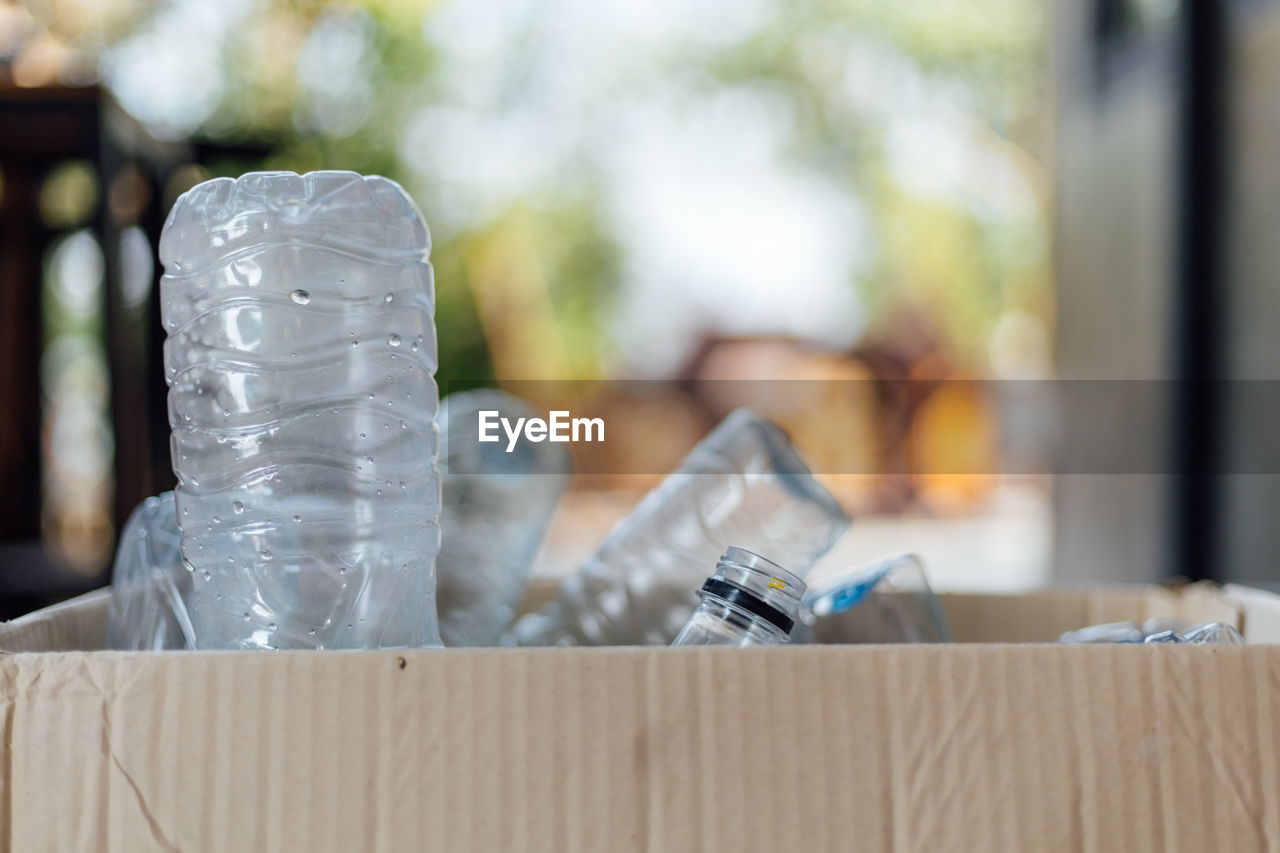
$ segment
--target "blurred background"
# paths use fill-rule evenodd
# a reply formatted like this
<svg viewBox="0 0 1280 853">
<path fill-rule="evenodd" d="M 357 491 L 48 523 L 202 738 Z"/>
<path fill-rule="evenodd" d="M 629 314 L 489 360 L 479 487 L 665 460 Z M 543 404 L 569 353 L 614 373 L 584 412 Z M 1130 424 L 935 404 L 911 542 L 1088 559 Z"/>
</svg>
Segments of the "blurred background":
<svg viewBox="0 0 1280 853">
<path fill-rule="evenodd" d="M 1057 581 L 1191 579 L 1270 581 L 1280 480 L 1230 456 L 1261 428 L 1221 394 L 1220 378 L 1276 379 L 1280 180 L 1273 144 L 1280 121 L 1280 8 L 1266 0 L 993 0 L 656 0 L 642 4 L 591 0 L 221 0 L 0 0 L 0 615 L 10 616 L 106 582 L 118 526 L 140 500 L 172 486 L 158 309 L 156 240 L 173 199 L 199 180 L 259 169 L 349 169 L 398 179 L 418 201 L 433 231 L 442 392 L 532 380 L 661 380 L 603 384 L 589 414 L 654 428 L 609 449 L 647 462 L 592 465 L 560 506 L 537 571 L 571 571 L 621 516 L 729 409 L 746 403 L 779 421 L 857 520 L 823 570 L 902 549 L 923 554 L 938 588 L 1015 590 Z M 1076 410 L 1011 414 L 997 389 L 1047 381 L 1106 380 L 1141 394 L 1139 463 L 1114 472 L 1070 463 L 1110 428 Z M 820 413 L 776 390 L 799 379 L 841 391 Z"/>
</svg>

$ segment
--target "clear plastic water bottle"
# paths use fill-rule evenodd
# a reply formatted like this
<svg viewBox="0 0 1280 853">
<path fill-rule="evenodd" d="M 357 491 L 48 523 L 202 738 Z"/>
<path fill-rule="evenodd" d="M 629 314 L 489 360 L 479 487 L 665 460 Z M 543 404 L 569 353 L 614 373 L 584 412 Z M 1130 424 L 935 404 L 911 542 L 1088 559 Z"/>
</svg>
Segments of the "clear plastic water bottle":
<svg viewBox="0 0 1280 853">
<path fill-rule="evenodd" d="M 183 556 L 194 572 L 191 615 L 199 648 L 358 648 L 439 645 L 434 594 L 434 560 L 439 548 L 434 305 L 429 235 L 417 208 L 400 186 L 390 180 L 347 172 L 268 173 L 204 182 L 179 198 L 164 227 L 159 251 L 166 270 L 161 286 L 173 459 Z"/>
<path fill-rule="evenodd" d="M 121 534 L 114 563 L 105 648 L 117 650 L 161 650 L 194 648 L 194 631 L 188 614 L 187 601 L 192 589 L 192 575 L 183 562 L 180 550 L 181 532 L 178 525 L 173 491 L 148 498 L 132 512 Z"/>
<path fill-rule="evenodd" d="M 780 427 L 742 408 L 731 414 L 690 452 L 678 470 L 670 475 L 615 527 L 585 566 L 562 583 L 557 600 L 517 621 L 510 639 L 520 645 L 668 645 L 682 628 L 698 603 L 694 592 L 707 570 L 730 545 L 765 553 L 802 576 L 845 530 L 849 520 L 837 502 L 813 477 Z"/>
<path fill-rule="evenodd" d="M 520 442 L 509 452 L 504 444 L 478 442 L 478 419 L 480 411 L 495 411 L 512 422 L 535 415 L 522 401 L 504 392 L 485 389 L 451 394 L 443 400 L 438 418 L 442 444 L 442 544 L 437 563 L 438 600 L 441 635 L 446 646 L 486 646 L 498 644 L 504 630 L 508 628 L 523 597 L 534 558 L 568 479 L 571 458 L 563 444 Z"/>
<path fill-rule="evenodd" d="M 673 642 L 672 646 L 737 646 L 779 645 L 787 643 L 799 612 L 806 585 L 801 579 L 766 558 L 742 548 L 730 547 L 717 563 L 716 573 L 705 582 L 699 591 L 700 604 Z"/>
</svg>

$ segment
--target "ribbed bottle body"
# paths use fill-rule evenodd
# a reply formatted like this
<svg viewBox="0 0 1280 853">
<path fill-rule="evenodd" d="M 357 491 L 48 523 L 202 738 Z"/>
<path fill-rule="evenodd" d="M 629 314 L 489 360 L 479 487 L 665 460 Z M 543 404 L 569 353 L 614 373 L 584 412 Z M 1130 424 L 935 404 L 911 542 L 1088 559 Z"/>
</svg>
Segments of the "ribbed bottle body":
<svg viewBox="0 0 1280 853">
<path fill-rule="evenodd" d="M 199 648 L 367 648 L 438 645 L 434 596 L 434 558 L 439 549 L 434 306 L 428 232 L 411 200 L 395 182 L 340 172 L 260 173 L 202 183 L 178 200 L 162 235 L 162 320 L 166 328 L 165 359 L 178 513 L 184 558 L 193 571 L 192 619 Z"/>
</svg>

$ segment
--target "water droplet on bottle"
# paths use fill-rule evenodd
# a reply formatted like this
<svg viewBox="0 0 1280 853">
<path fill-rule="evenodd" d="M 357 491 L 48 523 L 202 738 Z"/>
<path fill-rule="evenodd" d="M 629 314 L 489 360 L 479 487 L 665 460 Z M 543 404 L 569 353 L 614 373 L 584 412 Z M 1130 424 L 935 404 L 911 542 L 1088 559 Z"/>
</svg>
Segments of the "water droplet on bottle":
<svg viewBox="0 0 1280 853">
<path fill-rule="evenodd" d="M 268 625 L 268 629 L 273 631 L 277 629 L 277 624 L 271 621 Z"/>
<path fill-rule="evenodd" d="M 419 343 L 415 340 L 411 345 L 411 351 L 415 352 L 418 351 L 419 347 Z"/>
<path fill-rule="evenodd" d="M 230 413 L 229 410 L 224 409 L 223 412 L 223 416 L 228 418 Z"/>
<path fill-rule="evenodd" d="M 294 303 L 301 305 L 307 305 L 311 300 L 311 295 L 305 290 L 297 289 L 290 292 L 290 297 Z"/>
<path fill-rule="evenodd" d="M 220 517 L 216 515 L 212 517 L 212 520 L 214 524 L 219 524 L 221 523 L 221 519 Z"/>
<path fill-rule="evenodd" d="M 399 423 L 401 429 L 407 429 L 407 425 L 405 421 L 401 420 Z"/>
<path fill-rule="evenodd" d="M 349 569 L 345 566 L 341 566 L 340 565 L 339 570 L 340 575 L 345 575 Z"/>
<path fill-rule="evenodd" d="M 264 560 L 268 560 L 272 559 L 272 551 L 263 549 L 260 553 L 260 555 Z"/>
<path fill-rule="evenodd" d="M 331 410 L 332 414 L 336 415 L 340 413 L 338 408 L 334 408 Z"/>
<path fill-rule="evenodd" d="M 378 496 L 382 496 L 383 494 L 383 490 L 381 489 L 377 489 L 376 491 L 376 495 Z"/>
<path fill-rule="evenodd" d="M 316 633 L 316 629 L 313 628 L 308 630 L 308 634 L 313 637 Z"/>
<path fill-rule="evenodd" d="M 393 347 L 400 347 L 402 340 L 399 334 L 393 333 L 389 336 L 388 341 L 389 345 Z"/>
<path fill-rule="evenodd" d="M 370 463 L 370 464 L 374 463 L 374 457 L 370 456 L 366 456 L 366 462 Z"/>
<path fill-rule="evenodd" d="M 240 501 L 234 501 L 232 507 L 233 505 L 233 511 L 237 514 L 241 514 L 244 510 L 244 504 Z"/>
<path fill-rule="evenodd" d="M 247 611 L 243 613 L 243 618 L 245 621 L 249 621 L 251 617 L 249 612 Z"/>
<path fill-rule="evenodd" d="M 384 422 L 384 429 L 389 431 L 390 427 L 390 426 L 389 422 Z M 390 406 L 390 402 L 389 400 L 389 404 Z"/>
<path fill-rule="evenodd" d="M 292 520 L 296 523 L 301 522 L 301 519 L 302 520 L 300 515 L 293 515 Z"/>
<path fill-rule="evenodd" d="M 369 392 L 368 395 L 368 399 L 374 399 L 375 396 L 373 392 Z"/>
<path fill-rule="evenodd" d="M 353 339 L 351 343 L 353 347 L 358 347 L 359 343 L 358 339 Z"/>
<path fill-rule="evenodd" d="M 363 433 L 359 433 L 359 438 L 362 439 L 366 439 L 366 433 L 361 432 Z"/>
<path fill-rule="evenodd" d="M 384 302 L 389 303 L 393 301 L 393 292 L 389 292 L 385 295 Z"/>
<path fill-rule="evenodd" d="M 184 517 L 189 516 L 189 508 L 185 508 L 184 507 L 183 512 Z"/>
<path fill-rule="evenodd" d="M 402 490 L 406 489 L 406 485 L 405 481 L 399 481 L 399 488 Z"/>
<path fill-rule="evenodd" d="M 210 571 L 205 570 L 202 575 L 205 581 L 210 581 L 212 576 Z"/>
</svg>

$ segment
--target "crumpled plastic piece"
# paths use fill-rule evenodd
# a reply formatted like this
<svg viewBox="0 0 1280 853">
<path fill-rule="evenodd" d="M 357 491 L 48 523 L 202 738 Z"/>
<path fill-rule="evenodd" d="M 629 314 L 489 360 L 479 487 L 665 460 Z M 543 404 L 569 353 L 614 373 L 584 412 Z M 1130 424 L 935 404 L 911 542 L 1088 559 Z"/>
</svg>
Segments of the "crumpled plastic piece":
<svg viewBox="0 0 1280 853">
<path fill-rule="evenodd" d="M 188 603 L 194 582 L 192 573 L 183 562 L 180 548 L 181 534 L 178 524 L 173 492 L 166 492 L 142 502 L 131 514 L 120 536 L 113 572 L 105 648 L 116 650 L 166 650 L 195 648 L 195 632 L 188 614 Z"/>
<path fill-rule="evenodd" d="M 938 598 L 930 588 L 922 559 L 915 554 L 901 553 L 881 558 L 843 574 L 813 583 L 804 599 L 805 609 L 800 624 L 793 632 L 793 642 L 846 643 L 918 643 L 951 642 L 951 634 Z"/>
<path fill-rule="evenodd" d="M 1120 622 L 1090 626 L 1062 634 L 1058 642 L 1066 644 L 1107 643 L 1136 643 L 1153 644 L 1176 643 L 1199 644 L 1245 644 L 1246 642 L 1237 629 L 1227 623 L 1215 622 L 1189 627 L 1187 620 L 1175 618 L 1148 619 L 1140 628 L 1135 622 Z"/>
</svg>

